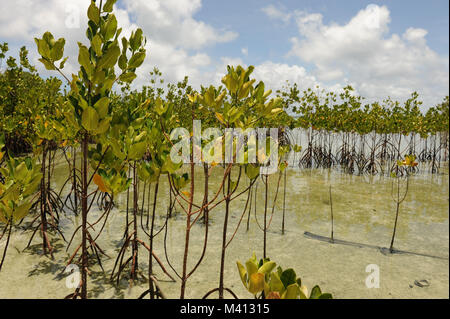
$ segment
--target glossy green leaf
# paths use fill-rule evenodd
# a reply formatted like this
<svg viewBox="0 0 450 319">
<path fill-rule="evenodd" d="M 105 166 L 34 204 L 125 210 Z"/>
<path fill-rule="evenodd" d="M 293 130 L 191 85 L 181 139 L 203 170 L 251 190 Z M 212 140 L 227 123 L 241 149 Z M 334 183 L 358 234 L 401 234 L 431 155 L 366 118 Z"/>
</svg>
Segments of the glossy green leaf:
<svg viewBox="0 0 450 319">
<path fill-rule="evenodd" d="M 121 74 L 119 78 L 119 80 L 127 83 L 131 83 L 137 76 L 135 73 L 131 72 L 126 72 L 128 73 Z"/>
<path fill-rule="evenodd" d="M 105 25 L 105 32 L 104 37 L 106 42 L 107 41 L 111 39 L 113 37 L 117 30 L 117 20 L 115 16 L 116 15 L 110 14 Z"/>
<path fill-rule="evenodd" d="M 147 146 L 145 141 L 143 142 L 136 143 L 132 145 L 131 146 L 128 155 L 128 157 L 129 159 L 138 160 L 142 158 L 145 153 L 147 149 Z"/>
<path fill-rule="evenodd" d="M 295 271 L 291 268 L 284 270 L 281 275 L 280 278 L 286 288 L 292 284 L 296 283 L 296 275 Z"/>
<path fill-rule="evenodd" d="M 101 38 L 99 34 L 96 34 L 93 38 L 91 42 L 92 44 L 92 46 L 98 58 L 99 57 L 102 55 L 102 42 Z"/>
<path fill-rule="evenodd" d="M 96 130 L 98 125 L 99 119 L 99 117 L 97 111 L 93 108 L 89 106 L 83 110 L 82 117 L 82 124 L 84 128 L 88 131 L 92 132 Z"/>
<path fill-rule="evenodd" d="M 91 68 L 90 55 L 87 47 L 80 43 L 78 43 L 79 49 L 78 61 L 81 66 L 83 66 L 86 70 L 90 70 Z"/>
<path fill-rule="evenodd" d="M 113 6 L 116 2 L 118 0 L 107 0 L 107 1 L 103 7 L 103 11 L 106 12 L 112 12 L 113 10 Z"/>
<path fill-rule="evenodd" d="M 94 106 L 98 113 L 99 117 L 100 118 L 104 118 L 108 113 L 108 107 L 110 102 L 108 97 L 102 97 L 101 99 L 96 102 Z"/>
<path fill-rule="evenodd" d="M 89 19 L 92 20 L 97 26 L 99 23 L 99 9 L 98 9 L 93 1 L 91 1 L 91 3 L 89 7 L 88 8 L 87 14 Z"/>
<path fill-rule="evenodd" d="M 55 70 L 55 68 L 53 64 L 47 60 L 43 58 L 40 58 L 39 61 L 44 64 L 45 68 L 48 70 Z"/>
<path fill-rule="evenodd" d="M 146 56 L 145 52 L 137 52 L 131 57 L 128 63 L 128 68 L 136 68 L 140 66 L 141 66 L 144 61 Z"/>
<path fill-rule="evenodd" d="M 313 287 L 311 291 L 310 298 L 308 299 L 318 299 L 322 293 L 320 287 L 317 285 Z"/>
<path fill-rule="evenodd" d="M 55 43 L 50 53 L 50 57 L 52 61 L 56 61 L 60 60 L 63 56 L 64 52 L 65 40 L 64 38 L 59 38 Z"/>
<path fill-rule="evenodd" d="M 102 56 L 98 62 L 97 67 L 99 69 L 107 69 L 111 68 L 115 65 L 120 54 L 120 49 L 117 45 L 113 45 L 108 48 L 108 49 L 106 53 Z"/>
</svg>

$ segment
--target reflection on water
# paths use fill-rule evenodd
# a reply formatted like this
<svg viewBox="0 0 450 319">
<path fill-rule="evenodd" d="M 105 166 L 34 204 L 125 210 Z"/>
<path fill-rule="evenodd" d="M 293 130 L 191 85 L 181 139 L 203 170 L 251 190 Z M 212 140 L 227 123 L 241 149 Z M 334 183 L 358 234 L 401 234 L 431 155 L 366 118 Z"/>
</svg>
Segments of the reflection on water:
<svg viewBox="0 0 450 319">
<path fill-rule="evenodd" d="M 305 231 L 324 236 L 330 235 L 330 210 L 329 187 L 331 183 L 334 218 L 334 236 L 338 239 L 385 247 L 389 246 L 395 215 L 395 205 L 391 198 L 391 178 L 376 176 L 358 176 L 342 174 L 334 170 L 300 170 L 292 169 L 288 171 L 286 193 L 286 233 L 281 233 L 283 193 L 282 179 L 274 214 L 268 233 L 268 256 L 284 268 L 293 267 L 308 287 L 318 284 L 337 298 L 448 298 L 449 278 L 448 263 L 449 241 L 449 226 L 448 222 L 449 194 L 448 168 L 444 168 L 439 175 L 419 174 L 410 178 L 409 192 L 400 209 L 399 221 L 394 246 L 398 249 L 448 258 L 438 259 L 412 255 L 385 255 L 374 249 L 353 247 L 324 242 L 304 237 Z M 4 267 L 0 274 L 0 298 L 62 298 L 73 291 L 65 286 L 64 265 L 76 247 L 77 241 L 66 251 L 66 243 L 55 237 L 53 244 L 57 249 L 54 260 L 40 256 L 41 250 L 39 236 L 34 240 L 31 249 L 22 252 L 31 234 L 17 230 L 14 234 Z M 114 209 L 98 242 L 111 258 L 105 258 L 103 263 L 105 274 L 98 265 L 92 265 L 88 289 L 92 298 L 137 298 L 148 285 L 143 281 L 130 286 L 124 278 L 118 287 L 109 282 L 110 273 L 122 242 L 125 221 L 126 193 L 116 199 L 119 205 Z M 246 214 L 234 239 L 228 248 L 226 256 L 225 284 L 241 297 L 252 297 L 242 286 L 236 267 L 236 260 L 246 261 L 254 251 L 259 258 L 262 254 L 263 234 L 256 221 L 262 224 L 264 209 L 264 186 L 260 180 L 257 187 L 256 212 L 253 197 L 249 228 L 246 232 Z M 224 205 L 220 205 L 210 212 L 210 230 L 206 257 L 196 272 L 188 279 L 187 298 L 200 298 L 209 290 L 218 286 L 221 239 Z M 167 241 L 168 259 L 180 274 L 184 245 L 185 215 L 178 207 L 177 213 L 168 223 Z M 201 253 L 205 228 L 200 222 L 192 228 L 189 265 L 192 269 Z M 158 198 L 156 228 L 163 226 L 169 201 L 167 180 L 162 179 Z M 228 237 L 232 234 L 238 224 L 247 198 L 243 195 L 232 202 Z M 171 298 L 179 298 L 180 282 L 170 282 L 156 263 L 156 274 L 166 295 Z M 365 281 L 367 275 L 366 266 L 370 264 L 377 264 L 380 269 L 380 288 L 366 288 Z M 60 221 L 67 238 L 80 223 L 79 218 L 69 213 Z M 219 187 L 223 168 L 214 167 L 209 184 L 211 197 Z M 165 258 L 162 232 L 155 240 L 155 253 L 169 269 Z M 196 176 L 196 201 L 202 202 L 203 172 L 199 167 Z M 269 177 L 269 217 L 276 188 L 278 174 Z M 63 160 L 54 173 L 59 187 L 67 174 Z M 141 248 L 140 267 L 145 275 L 147 271 L 148 252 Z M 100 215 L 94 204 L 88 220 L 94 221 Z M 429 288 L 415 286 L 414 281 L 426 279 L 430 284 Z M 149 242 L 142 230 L 139 235 L 142 240 Z M 242 178 L 240 190 L 248 183 Z"/>
</svg>

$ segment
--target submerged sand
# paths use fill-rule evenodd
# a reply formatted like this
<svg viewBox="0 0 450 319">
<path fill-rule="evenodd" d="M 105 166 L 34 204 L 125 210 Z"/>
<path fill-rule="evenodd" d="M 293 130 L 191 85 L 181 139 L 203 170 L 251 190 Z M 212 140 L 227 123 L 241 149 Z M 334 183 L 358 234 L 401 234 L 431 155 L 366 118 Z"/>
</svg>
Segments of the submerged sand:
<svg viewBox="0 0 450 319">
<path fill-rule="evenodd" d="M 411 177 L 409 192 L 400 210 L 395 246 L 399 250 L 439 257 L 435 258 L 412 254 L 383 254 L 377 249 L 334 244 L 305 237 L 304 231 L 324 236 L 330 236 L 330 218 L 329 185 L 332 185 L 334 220 L 334 235 L 337 239 L 389 248 L 395 214 L 395 205 L 391 198 L 391 179 L 386 177 L 354 176 L 331 170 L 306 169 L 288 170 L 286 194 L 286 229 L 283 235 L 281 231 L 283 192 L 282 181 L 268 235 L 268 256 L 284 268 L 294 268 L 305 284 L 311 289 L 316 283 L 325 291 L 333 294 L 334 298 L 449 298 L 449 191 L 448 168 L 439 174 L 421 174 Z M 13 234 L 4 266 L 0 274 L 0 298 L 63 298 L 74 290 L 66 287 L 65 263 L 77 245 L 77 239 L 67 252 L 67 244 L 56 236 L 52 243 L 56 247 L 55 261 L 41 255 L 40 237 L 36 236 L 30 249 L 23 251 L 32 232 L 16 229 Z M 124 277 L 118 287 L 108 280 L 123 239 L 126 197 L 124 193 L 117 201 L 119 206 L 113 209 L 98 243 L 111 258 L 103 258 L 104 274 L 98 264 L 92 266 L 88 284 L 89 296 L 93 298 L 137 298 L 149 285 L 143 280 L 131 286 Z M 235 261 L 245 262 L 254 251 L 261 258 L 263 246 L 263 233 L 256 222 L 253 203 L 248 232 L 246 228 L 247 214 L 226 252 L 225 284 L 241 298 L 252 298 L 241 283 Z M 205 259 L 189 280 L 187 286 L 187 298 L 201 298 L 207 291 L 218 286 L 224 205 L 220 205 L 211 211 L 208 245 Z M 168 258 L 176 270 L 181 274 L 186 222 L 184 213 L 178 208 L 178 213 L 168 221 L 167 242 Z M 204 227 L 200 222 L 192 228 L 189 259 L 190 268 L 195 265 L 203 246 Z M 163 179 L 160 186 L 155 224 L 158 230 L 164 223 L 169 201 L 167 181 Z M 179 298 L 181 281 L 170 282 L 155 262 L 156 275 L 165 294 L 170 298 Z M 246 199 L 244 195 L 232 202 L 228 236 L 232 235 L 239 221 Z M 68 213 L 60 219 L 64 234 L 69 239 L 81 218 Z M 378 265 L 380 275 L 379 288 L 367 288 L 366 279 L 369 274 L 365 268 L 370 264 Z M 155 238 L 155 252 L 175 278 L 174 273 L 169 267 L 164 254 L 164 231 Z M 256 218 L 262 224 L 264 209 L 264 188 L 261 180 L 258 186 Z M 216 190 L 221 180 L 222 168 L 215 166 L 210 181 L 211 194 Z M 67 171 L 62 159 L 54 171 L 59 189 L 64 181 Z M 139 265 L 145 275 L 148 265 L 148 251 L 140 248 Z M 200 202 L 203 182 L 202 169 L 198 168 L 196 200 Z M 278 177 L 273 174 L 270 178 L 269 215 Z M 95 204 L 88 220 L 94 221 L 100 214 Z M 414 282 L 427 279 L 429 287 L 418 287 Z M 149 239 L 140 230 L 139 237 L 147 243 Z M 3 239 L 0 248 L 4 247 Z"/>
</svg>

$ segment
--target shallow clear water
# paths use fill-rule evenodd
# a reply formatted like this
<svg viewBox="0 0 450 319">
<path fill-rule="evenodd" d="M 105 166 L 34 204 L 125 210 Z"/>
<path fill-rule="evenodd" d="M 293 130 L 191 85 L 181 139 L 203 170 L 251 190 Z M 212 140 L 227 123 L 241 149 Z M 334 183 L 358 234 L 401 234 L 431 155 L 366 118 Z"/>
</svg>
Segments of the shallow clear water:
<svg viewBox="0 0 450 319">
<path fill-rule="evenodd" d="M 289 170 L 287 179 L 285 235 L 281 234 L 283 187 L 282 182 L 268 236 L 267 255 L 284 268 L 293 267 L 309 289 L 316 284 L 336 298 L 449 298 L 449 221 L 448 217 L 449 201 L 448 168 L 443 168 L 440 175 L 419 174 L 411 178 L 409 192 L 401 206 L 394 248 L 400 250 L 442 257 L 434 258 L 412 254 L 382 254 L 379 249 L 333 244 L 306 237 L 304 231 L 329 237 L 330 226 L 329 186 L 331 182 L 334 217 L 334 235 L 337 239 L 385 247 L 389 247 L 395 215 L 395 205 L 391 198 L 391 179 L 384 177 L 354 176 L 340 173 L 334 170 Z M 0 273 L 0 298 L 62 298 L 74 291 L 66 287 L 66 275 L 62 274 L 66 262 L 78 244 L 77 238 L 66 253 L 66 242 L 54 236 L 53 244 L 57 250 L 54 261 L 41 255 L 40 237 L 36 236 L 30 250 L 23 251 L 31 234 L 17 229 L 13 234 L 4 267 Z M 117 201 L 120 205 L 113 210 L 98 243 L 111 258 L 103 257 L 104 274 L 98 264 L 91 266 L 88 286 L 89 296 L 93 298 L 137 298 L 149 285 L 143 280 L 130 286 L 125 277 L 118 287 L 109 282 L 109 277 L 122 242 L 125 220 L 125 208 L 126 198 L 124 193 Z M 246 230 L 247 214 L 227 250 L 225 272 L 225 285 L 242 298 L 252 298 L 241 284 L 235 261 L 245 262 L 254 251 L 261 258 L 263 247 L 263 233 L 258 226 L 252 206 L 249 229 Z M 210 212 L 210 229 L 206 256 L 199 268 L 187 281 L 187 298 L 201 298 L 207 291 L 218 286 L 224 205 L 220 205 Z M 181 274 L 186 220 L 179 207 L 178 212 L 168 223 L 167 244 L 169 261 Z M 192 228 L 189 252 L 189 269 L 195 265 L 203 246 L 204 226 L 199 222 Z M 181 281 L 171 282 L 155 262 L 154 268 L 162 289 L 169 298 L 179 298 Z M 163 225 L 169 200 L 167 182 L 162 179 L 158 199 L 156 229 Z M 228 236 L 232 235 L 239 221 L 246 199 L 244 195 L 232 202 Z M 378 265 L 380 273 L 380 288 L 366 288 L 366 267 L 369 263 Z M 69 214 L 60 221 L 67 239 L 80 223 L 80 218 Z M 173 276 L 164 255 L 164 231 L 155 238 L 155 252 Z M 263 223 L 264 201 L 264 186 L 259 181 L 256 216 L 259 223 Z M 223 172 L 222 168 L 215 167 L 210 178 L 210 195 L 217 191 Z M 54 173 L 58 190 L 68 174 L 62 158 Z M 201 202 L 204 172 L 199 167 L 196 176 L 196 201 Z M 139 251 L 139 266 L 143 273 L 147 273 L 148 253 L 142 246 Z M 272 175 L 270 179 L 269 216 L 276 186 L 277 175 Z M 95 221 L 100 214 L 94 204 L 89 216 L 90 222 Z M 425 279 L 430 283 L 429 287 L 417 287 L 413 281 Z M 148 239 L 140 230 L 139 237 L 147 243 Z M 246 186 L 243 180 L 240 190 Z"/>
</svg>

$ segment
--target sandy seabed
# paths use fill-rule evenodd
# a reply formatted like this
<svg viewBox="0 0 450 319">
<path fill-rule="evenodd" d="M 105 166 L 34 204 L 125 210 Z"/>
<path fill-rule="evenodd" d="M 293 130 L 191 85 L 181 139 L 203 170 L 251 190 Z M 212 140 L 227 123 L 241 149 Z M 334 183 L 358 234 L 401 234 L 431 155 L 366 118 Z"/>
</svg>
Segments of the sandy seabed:
<svg viewBox="0 0 450 319">
<path fill-rule="evenodd" d="M 330 224 L 329 185 L 332 184 L 334 219 L 334 236 L 338 239 L 384 247 L 389 247 L 395 215 L 395 205 L 391 198 L 391 179 L 386 177 L 352 176 L 332 170 L 292 170 L 288 170 L 286 193 L 286 232 L 281 234 L 283 187 L 281 183 L 274 214 L 267 236 L 267 255 L 283 268 L 294 268 L 306 286 L 310 288 L 317 284 L 325 291 L 332 293 L 334 298 L 449 298 L 449 191 L 448 168 L 438 175 L 419 174 L 411 178 L 409 192 L 401 208 L 394 247 L 400 250 L 440 257 L 435 258 L 412 254 L 383 254 L 377 249 L 334 244 L 305 237 L 305 231 L 324 236 L 330 236 Z M 67 244 L 55 235 L 52 243 L 56 249 L 54 260 L 41 255 L 40 237 L 36 235 L 30 249 L 23 251 L 32 233 L 18 229 L 13 234 L 4 266 L 0 274 L 0 298 L 61 298 L 73 292 L 66 284 L 65 264 L 77 245 L 78 236 L 67 252 Z M 143 280 L 130 286 L 125 275 L 118 286 L 108 281 L 123 239 L 126 193 L 117 199 L 118 206 L 113 209 L 98 242 L 111 258 L 103 257 L 104 274 L 98 264 L 91 266 L 88 286 L 89 298 L 137 298 L 149 285 Z M 253 202 L 248 232 L 246 228 L 247 215 L 245 215 L 234 239 L 226 250 L 225 285 L 242 298 L 252 298 L 241 283 L 235 261 L 245 262 L 254 251 L 259 259 L 262 255 L 263 233 L 257 223 L 262 224 L 264 208 L 264 186 L 259 180 L 256 215 Z M 209 238 L 205 259 L 187 283 L 186 298 L 202 298 L 208 290 L 218 286 L 224 205 L 220 205 L 210 212 Z M 168 221 L 167 238 L 168 259 L 180 274 L 183 256 L 186 218 L 178 207 L 178 212 Z M 201 252 L 205 227 L 199 222 L 192 228 L 189 255 L 189 269 L 194 266 Z M 166 179 L 161 179 L 155 224 L 158 230 L 164 223 L 168 204 L 168 187 Z M 181 281 L 171 282 L 155 262 L 154 269 L 162 289 L 168 298 L 179 298 Z M 232 235 L 240 219 L 246 199 L 244 195 L 232 202 L 228 236 Z M 60 219 L 65 238 L 70 238 L 74 229 L 80 224 L 81 218 L 68 213 Z M 365 270 L 370 263 L 379 266 L 380 288 L 366 288 L 366 278 L 371 274 Z M 173 276 L 164 256 L 164 230 L 155 239 L 155 252 Z M 223 169 L 215 166 L 210 179 L 210 194 L 217 190 Z M 142 246 L 139 251 L 139 267 L 146 275 L 148 264 L 148 252 Z M 276 174 L 269 177 L 269 216 L 278 178 Z M 67 173 L 61 159 L 55 170 L 58 185 L 62 184 Z M 196 200 L 200 202 L 202 197 L 203 177 L 202 169 L 198 167 Z M 90 222 L 96 220 L 100 214 L 95 205 L 89 215 Z M 427 279 L 429 287 L 419 287 L 413 282 Z M 140 230 L 139 237 L 147 243 L 149 238 Z M 24 228 L 31 219 L 21 224 Z M 248 183 L 243 181 L 240 190 Z M 0 248 L 4 246 L 3 239 Z"/>
</svg>

